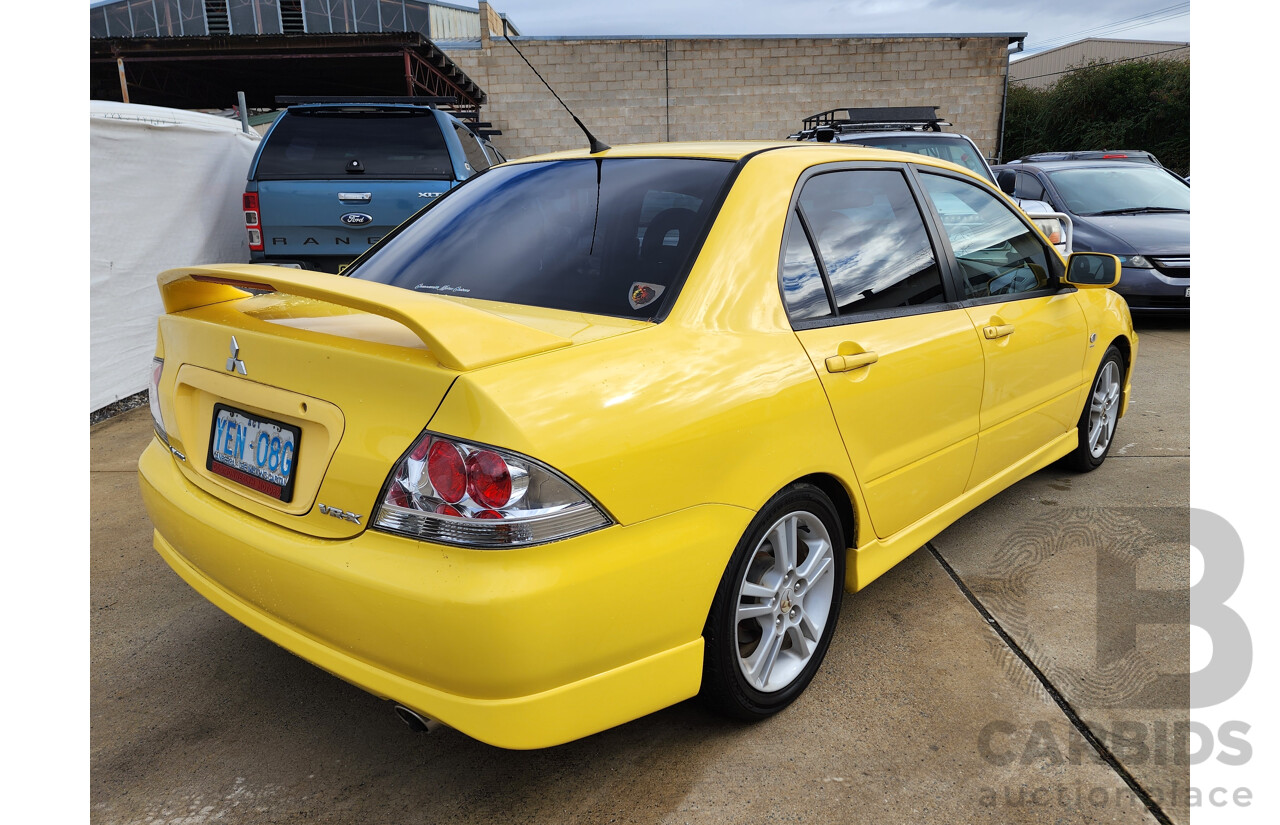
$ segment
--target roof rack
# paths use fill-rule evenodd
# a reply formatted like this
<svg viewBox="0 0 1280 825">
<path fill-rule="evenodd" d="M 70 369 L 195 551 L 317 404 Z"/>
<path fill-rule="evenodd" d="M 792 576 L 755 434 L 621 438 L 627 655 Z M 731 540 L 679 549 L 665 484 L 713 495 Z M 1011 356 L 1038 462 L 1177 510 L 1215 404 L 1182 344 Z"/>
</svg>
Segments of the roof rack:
<svg viewBox="0 0 1280 825">
<path fill-rule="evenodd" d="M 906 126 L 931 127 L 946 125 L 937 115 L 938 106 L 914 106 L 910 107 L 841 108 L 825 111 L 803 119 L 803 126 L 806 130 L 823 126 L 856 125 L 862 128 L 876 127 L 885 128 L 897 128 Z"/>
<path fill-rule="evenodd" d="M 275 100 L 276 104 L 286 106 L 304 104 L 413 104 L 433 106 L 457 104 L 457 98 L 450 96 L 395 96 L 361 95 L 356 94 L 347 96 L 276 96 Z"/>
<path fill-rule="evenodd" d="M 821 130 L 827 132 L 827 141 L 837 133 L 851 131 L 942 131 L 942 126 L 950 126 L 950 123 L 938 117 L 937 106 L 911 106 L 899 107 L 837 108 L 818 113 L 803 119 L 803 129 L 789 138 L 796 139 L 814 138 Z"/>
</svg>

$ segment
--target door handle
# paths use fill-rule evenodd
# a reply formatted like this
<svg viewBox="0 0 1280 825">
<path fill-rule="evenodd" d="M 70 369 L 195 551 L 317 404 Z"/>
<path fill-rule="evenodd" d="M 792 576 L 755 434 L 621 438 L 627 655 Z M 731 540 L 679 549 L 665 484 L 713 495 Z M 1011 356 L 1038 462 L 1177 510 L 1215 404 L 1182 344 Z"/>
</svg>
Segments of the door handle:
<svg viewBox="0 0 1280 825">
<path fill-rule="evenodd" d="M 998 325 L 991 325 L 984 327 L 983 332 L 986 339 L 991 340 L 998 339 L 1010 335 L 1015 331 L 1015 327 L 1010 324 L 1000 324 Z"/>
<path fill-rule="evenodd" d="M 827 371 L 831 373 L 847 372 L 869 366 L 878 361 L 878 355 L 874 350 L 850 355 L 839 355 L 828 357 L 825 361 Z"/>
</svg>

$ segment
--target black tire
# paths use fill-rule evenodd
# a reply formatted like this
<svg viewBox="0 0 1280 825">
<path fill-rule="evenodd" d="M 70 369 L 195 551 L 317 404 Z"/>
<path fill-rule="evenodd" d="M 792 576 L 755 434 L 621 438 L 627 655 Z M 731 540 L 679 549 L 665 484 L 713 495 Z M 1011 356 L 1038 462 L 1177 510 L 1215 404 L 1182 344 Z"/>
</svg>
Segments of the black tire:
<svg viewBox="0 0 1280 825">
<path fill-rule="evenodd" d="M 846 546 L 838 516 L 829 497 L 817 486 L 797 483 L 779 493 L 757 514 L 740 540 L 722 577 L 704 629 L 705 650 L 701 698 L 706 704 L 732 717 L 750 721 L 766 718 L 783 709 L 804 691 L 823 661 L 837 623 L 844 587 Z M 794 563 L 788 564 L 784 535 L 794 535 Z M 739 608 L 759 615 L 739 620 Z M 754 661 L 755 677 L 747 677 Z M 813 616 L 804 611 L 811 604 Z"/>
<path fill-rule="evenodd" d="M 1076 449 L 1062 460 L 1063 465 L 1080 472 L 1089 472 L 1100 466 L 1105 460 L 1113 443 L 1123 392 L 1126 371 L 1123 357 L 1119 349 L 1113 345 L 1105 353 L 1092 384 L 1078 423 L 1078 443 Z"/>
</svg>

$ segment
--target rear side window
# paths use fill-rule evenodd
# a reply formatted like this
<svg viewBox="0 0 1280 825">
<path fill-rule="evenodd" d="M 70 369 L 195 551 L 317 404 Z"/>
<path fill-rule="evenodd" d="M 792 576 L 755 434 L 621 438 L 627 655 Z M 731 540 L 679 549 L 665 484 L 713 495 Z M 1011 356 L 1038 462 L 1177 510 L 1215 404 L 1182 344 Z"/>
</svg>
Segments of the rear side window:
<svg viewBox="0 0 1280 825">
<path fill-rule="evenodd" d="M 478 140 L 467 128 L 457 122 L 452 125 L 457 137 L 462 145 L 465 158 L 473 173 L 477 173 L 486 169 L 491 165 Z"/>
<path fill-rule="evenodd" d="M 824 319 L 834 316 L 819 266 L 810 241 L 797 210 L 792 213 L 786 233 L 787 240 L 783 253 L 781 278 L 784 298 L 791 318 L 798 321 Z"/>
<path fill-rule="evenodd" d="M 715 213 L 735 164 L 725 161 L 679 158 L 621 158 L 573 160 L 498 166 L 464 184 L 426 210 L 349 273 L 359 278 L 424 292 L 650 320 L 670 304 Z"/>
<path fill-rule="evenodd" d="M 799 199 L 793 230 L 803 225 L 816 248 L 816 257 L 836 302 L 839 315 L 945 302 L 941 273 L 920 211 L 902 173 L 892 170 L 852 170 L 821 174 L 807 181 Z M 784 293 L 793 320 L 820 317 L 826 297 L 815 286 L 802 248 L 792 249 L 807 234 L 790 231 L 783 266 Z"/>
<path fill-rule="evenodd" d="M 290 110 L 283 115 L 262 148 L 257 167 L 256 180 L 372 178 L 399 179 L 452 179 L 453 168 L 443 135 L 434 115 L 428 110 L 363 110 Z"/>
</svg>

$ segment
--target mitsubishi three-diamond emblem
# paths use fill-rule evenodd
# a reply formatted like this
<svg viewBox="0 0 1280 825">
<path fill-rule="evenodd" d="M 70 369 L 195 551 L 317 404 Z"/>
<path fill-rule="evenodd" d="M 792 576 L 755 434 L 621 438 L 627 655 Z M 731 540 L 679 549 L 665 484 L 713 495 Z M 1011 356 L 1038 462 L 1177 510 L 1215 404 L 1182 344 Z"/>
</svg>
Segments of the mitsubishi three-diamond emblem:
<svg viewBox="0 0 1280 825">
<path fill-rule="evenodd" d="M 239 357 L 239 346 L 235 336 L 231 336 L 230 348 L 231 356 L 228 358 L 226 364 L 226 370 L 230 372 L 237 372 L 243 375 L 247 375 L 247 370 L 244 362 Z"/>
</svg>

